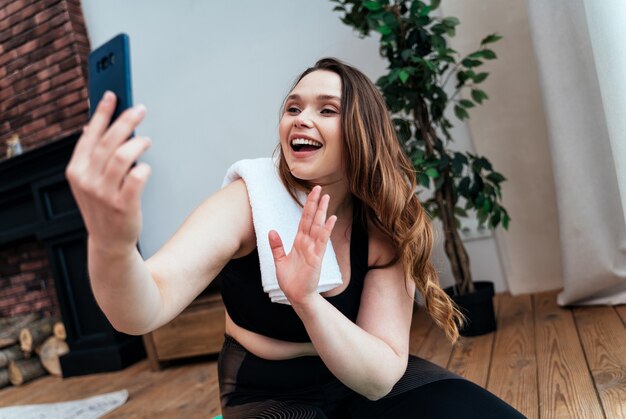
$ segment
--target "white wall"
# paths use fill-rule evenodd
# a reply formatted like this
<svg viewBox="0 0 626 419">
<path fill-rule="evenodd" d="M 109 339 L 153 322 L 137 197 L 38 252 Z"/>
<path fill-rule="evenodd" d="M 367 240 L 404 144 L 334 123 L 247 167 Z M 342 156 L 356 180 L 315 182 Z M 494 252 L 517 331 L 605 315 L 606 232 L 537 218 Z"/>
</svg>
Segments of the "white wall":
<svg viewBox="0 0 626 419">
<path fill-rule="evenodd" d="M 180 1 L 116 0 L 103 1 L 81 0 L 91 45 L 95 48 L 121 31 L 130 35 L 135 103 L 144 103 L 148 109 L 147 117 L 136 133 L 152 137 L 153 145 L 143 159 L 152 166 L 153 172 L 143 197 L 144 227 L 140 242 L 144 256 L 149 257 L 171 236 L 189 213 L 206 197 L 219 188 L 223 175 L 230 164 L 239 159 L 270 156 L 277 143 L 277 127 L 280 105 L 295 77 L 322 56 L 334 56 L 358 67 L 374 80 L 384 73 L 386 63 L 378 56 L 378 37 L 362 39 L 340 20 L 330 1 L 291 0 L 222 2 L 193 0 Z M 473 271 L 478 279 L 495 280 L 497 292 L 506 289 L 493 237 L 469 243 Z M 439 242 L 434 259 L 441 273 L 443 286 L 452 284 L 447 261 Z M 472 148 L 466 130 L 460 125 L 457 141 L 459 148 Z"/>
</svg>

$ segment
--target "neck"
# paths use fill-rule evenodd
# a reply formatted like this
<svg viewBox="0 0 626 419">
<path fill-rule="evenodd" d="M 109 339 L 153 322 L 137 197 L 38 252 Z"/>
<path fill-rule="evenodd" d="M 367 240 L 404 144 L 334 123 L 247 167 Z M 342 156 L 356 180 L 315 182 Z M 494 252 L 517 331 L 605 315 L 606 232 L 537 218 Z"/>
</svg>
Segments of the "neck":
<svg viewBox="0 0 626 419">
<path fill-rule="evenodd" d="M 327 212 L 327 216 L 336 215 L 339 221 L 352 221 L 352 213 L 353 197 L 349 190 L 347 182 L 343 179 L 340 181 L 328 184 L 322 185 L 322 195 L 327 194 L 330 196 L 329 206 Z"/>
</svg>

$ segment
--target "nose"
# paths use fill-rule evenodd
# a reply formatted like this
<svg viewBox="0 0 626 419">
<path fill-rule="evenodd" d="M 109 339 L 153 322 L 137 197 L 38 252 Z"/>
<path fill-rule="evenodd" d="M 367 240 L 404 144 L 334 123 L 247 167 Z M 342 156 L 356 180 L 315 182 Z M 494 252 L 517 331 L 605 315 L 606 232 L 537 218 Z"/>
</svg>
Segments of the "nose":
<svg viewBox="0 0 626 419">
<path fill-rule="evenodd" d="M 296 117 L 294 121 L 294 126 L 297 127 L 302 127 L 311 128 L 313 124 L 311 118 L 306 115 L 308 114 L 304 111 L 301 111 Z"/>
</svg>

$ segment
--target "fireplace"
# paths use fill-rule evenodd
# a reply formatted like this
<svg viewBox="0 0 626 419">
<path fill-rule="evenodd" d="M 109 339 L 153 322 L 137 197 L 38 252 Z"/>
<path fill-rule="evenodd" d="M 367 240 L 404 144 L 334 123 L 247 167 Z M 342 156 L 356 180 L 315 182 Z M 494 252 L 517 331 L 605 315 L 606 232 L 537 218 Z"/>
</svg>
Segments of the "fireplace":
<svg viewBox="0 0 626 419">
<path fill-rule="evenodd" d="M 4 317 L 36 312 L 46 315 L 60 315 L 65 325 L 70 352 L 61 358 L 63 376 L 69 376 L 122 369 L 145 355 L 141 339 L 116 332 L 108 322 L 94 301 L 87 275 L 85 228 L 63 173 L 80 132 L 88 120 L 87 62 L 90 46 L 81 7 L 80 0 L 8 0 L 0 2 L 0 287 L 0 316 Z"/>
<path fill-rule="evenodd" d="M 40 287 L 53 286 L 62 320 L 65 325 L 70 352 L 61 358 L 62 373 L 66 377 L 121 369 L 146 356 L 141 337 L 125 335 L 114 330 L 97 305 L 90 288 L 87 269 L 87 235 L 82 219 L 65 178 L 64 171 L 79 135 L 71 135 L 18 156 L 0 162 L 0 249 L 25 247 L 36 253 L 38 248 L 44 250 L 48 261 L 26 267 L 40 267 L 43 272 L 40 282 L 45 280 L 45 271 L 49 272 L 52 280 Z M 33 273 L 22 272 L 28 279 Z M 52 313 L 56 308 L 52 305 L 49 309 Z"/>
</svg>

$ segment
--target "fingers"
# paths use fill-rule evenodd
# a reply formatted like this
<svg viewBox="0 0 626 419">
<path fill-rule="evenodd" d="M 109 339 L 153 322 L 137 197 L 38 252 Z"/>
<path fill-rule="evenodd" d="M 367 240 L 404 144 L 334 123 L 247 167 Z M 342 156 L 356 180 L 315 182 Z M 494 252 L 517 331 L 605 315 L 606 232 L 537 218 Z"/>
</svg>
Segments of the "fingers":
<svg viewBox="0 0 626 419">
<path fill-rule="evenodd" d="M 325 195 L 320 198 L 310 229 L 309 233 L 314 240 L 315 240 L 320 230 L 324 228 L 324 225 L 326 221 L 326 218 L 329 201 L 330 198 L 329 195 Z"/>
<path fill-rule="evenodd" d="M 83 161 L 87 165 L 87 161 L 98 141 L 106 130 L 109 124 L 116 105 L 116 96 L 111 92 L 107 91 L 98 104 L 96 109 L 89 122 L 83 129 L 83 132 L 75 147 L 73 154 L 73 160 Z"/>
<path fill-rule="evenodd" d="M 321 191 L 321 187 L 318 185 L 316 185 L 309 194 L 305 203 L 302 214 L 300 222 L 298 227 L 298 231 L 303 234 L 309 234 L 315 215 L 318 205 L 319 198 Z"/>
<path fill-rule="evenodd" d="M 129 207 L 129 211 L 137 211 L 139 210 L 141 194 L 151 173 L 151 167 L 147 164 L 142 162 L 137 164 L 134 168 L 130 170 L 124 179 L 119 195 L 121 203 L 126 203 Z"/>
<path fill-rule="evenodd" d="M 91 155 L 90 168 L 95 173 L 99 173 L 103 171 L 108 161 L 119 146 L 130 137 L 132 133 L 139 124 L 145 115 L 147 109 L 142 105 L 138 105 L 123 112 L 119 118 L 112 124 L 97 143 Z"/>
<path fill-rule="evenodd" d="M 146 137 L 136 137 L 126 142 L 117 149 L 107 163 L 103 173 L 104 183 L 102 187 L 106 189 L 108 193 L 116 193 L 121 185 L 131 166 L 151 145 L 150 139 Z"/>
<path fill-rule="evenodd" d="M 96 110 L 92 116 L 88 126 L 90 135 L 100 138 L 108 128 L 117 103 L 117 96 L 112 92 L 106 91 L 97 106 Z"/>
<path fill-rule="evenodd" d="M 326 219 L 330 198 L 327 194 L 320 197 L 321 193 L 321 186 L 315 186 L 307 198 L 299 225 L 298 232 L 295 242 L 311 250 L 318 255 L 323 254 L 337 219 L 334 215 Z"/>
<path fill-rule="evenodd" d="M 337 220 L 337 217 L 334 215 L 328 219 L 324 225 L 324 229 L 321 229 L 315 241 L 315 252 L 322 255 L 325 250 L 331 234 Z"/>
<path fill-rule="evenodd" d="M 271 230 L 268 234 L 268 237 L 272 253 L 275 261 L 279 261 L 286 256 L 283 245 L 282 241 L 279 235 L 275 230 Z"/>
</svg>

